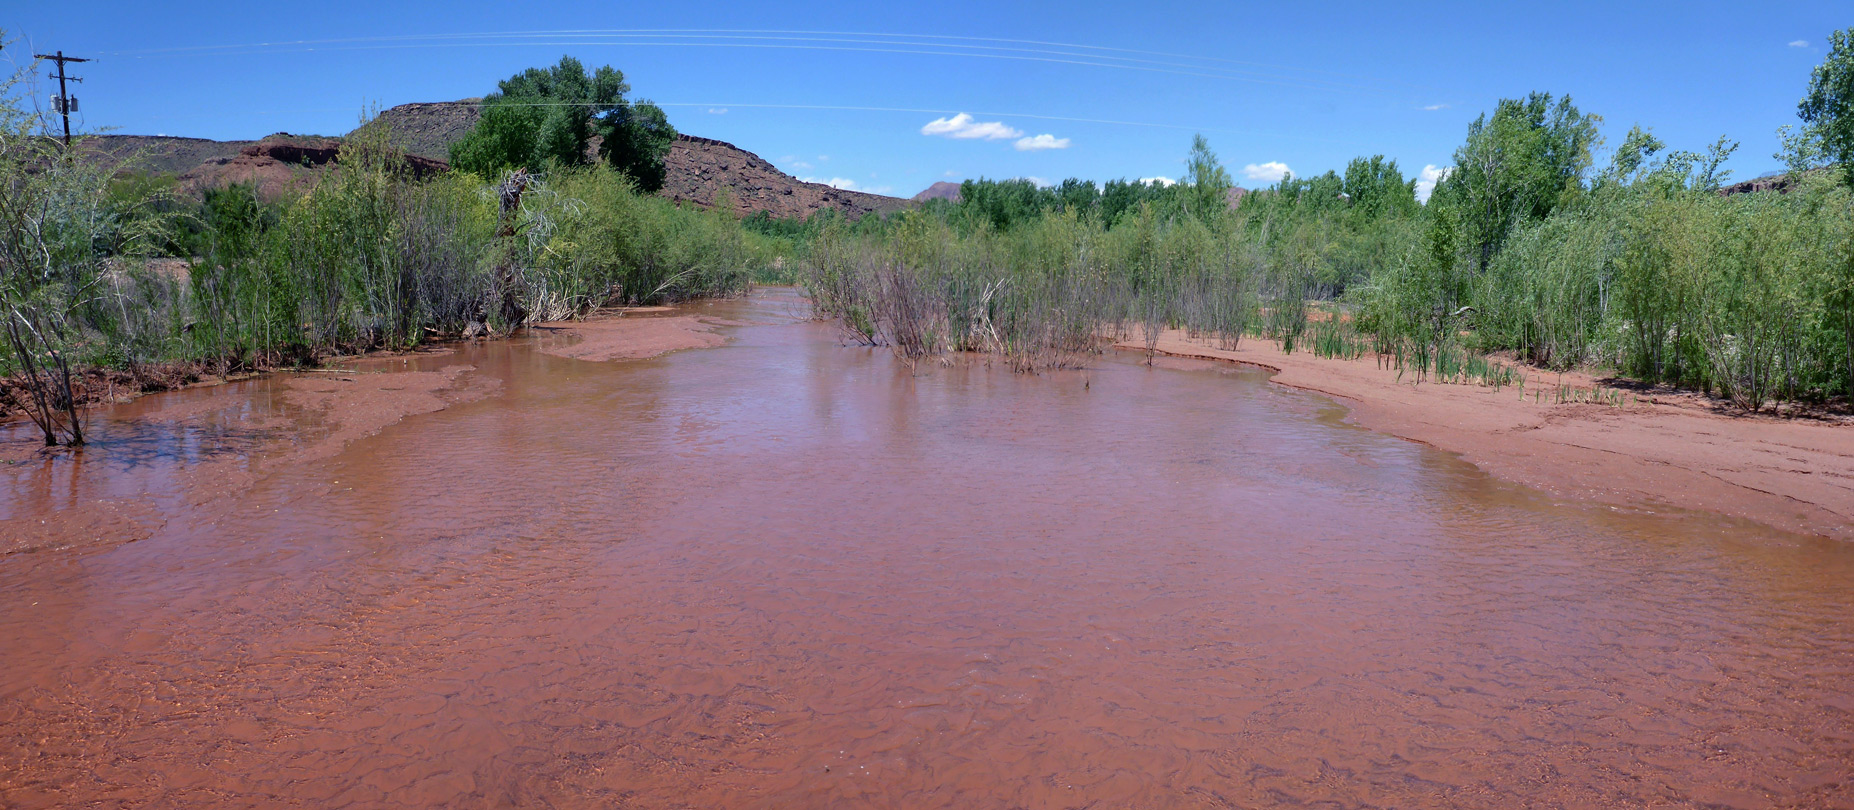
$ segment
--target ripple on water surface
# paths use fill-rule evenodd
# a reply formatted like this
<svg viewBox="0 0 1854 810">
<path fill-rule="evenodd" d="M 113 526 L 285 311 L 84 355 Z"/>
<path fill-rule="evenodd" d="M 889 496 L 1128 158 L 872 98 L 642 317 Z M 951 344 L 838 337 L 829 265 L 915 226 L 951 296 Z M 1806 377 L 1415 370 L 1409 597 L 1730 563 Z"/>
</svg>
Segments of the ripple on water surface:
<svg viewBox="0 0 1854 810">
<path fill-rule="evenodd" d="M 122 413 L 182 405 L 170 418 L 105 421 L 85 458 L 13 467 L 0 515 L 14 522 L 101 500 L 139 503 L 140 541 L 0 557 L 0 806 L 909 806 L 1854 806 L 1854 554 L 1844 547 L 1696 517 L 1573 507 L 1489 479 L 1443 453 L 1350 427 L 1333 401 L 1267 385 L 1260 373 L 1193 362 L 1104 358 L 1090 370 L 1027 376 L 979 365 L 909 374 L 881 351 L 841 346 L 827 328 L 786 318 L 794 304 L 778 296 L 705 308 L 734 321 L 727 346 L 617 364 L 564 359 L 513 341 L 418 361 L 430 371 L 469 366 L 428 412 L 350 435 L 330 454 L 289 455 L 296 436 L 338 433 L 261 381 L 143 400 Z"/>
</svg>

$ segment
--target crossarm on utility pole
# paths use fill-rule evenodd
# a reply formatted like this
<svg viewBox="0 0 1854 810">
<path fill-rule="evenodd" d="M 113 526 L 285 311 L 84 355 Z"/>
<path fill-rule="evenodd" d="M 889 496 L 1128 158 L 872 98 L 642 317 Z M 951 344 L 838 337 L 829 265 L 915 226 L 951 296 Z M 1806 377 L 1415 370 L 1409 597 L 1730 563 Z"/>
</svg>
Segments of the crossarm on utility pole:
<svg viewBox="0 0 1854 810">
<path fill-rule="evenodd" d="M 65 68 L 67 63 L 79 63 L 92 61 L 88 58 L 66 57 L 61 50 L 53 54 L 34 54 L 35 58 L 52 60 L 58 64 L 58 72 L 54 77 L 59 81 L 59 99 L 58 108 L 63 120 L 63 140 L 68 150 L 71 142 L 71 136 L 69 116 L 72 105 L 66 82 L 71 81 L 82 82 L 81 78 L 67 76 Z"/>
</svg>

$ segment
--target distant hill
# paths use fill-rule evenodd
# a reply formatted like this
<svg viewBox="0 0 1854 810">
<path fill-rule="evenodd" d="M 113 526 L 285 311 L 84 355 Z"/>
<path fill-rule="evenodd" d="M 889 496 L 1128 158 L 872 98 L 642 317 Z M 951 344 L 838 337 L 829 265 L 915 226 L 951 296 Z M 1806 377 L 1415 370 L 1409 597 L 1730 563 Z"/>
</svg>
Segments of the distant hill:
<svg viewBox="0 0 1854 810">
<path fill-rule="evenodd" d="M 80 155 L 113 169 L 176 175 L 182 191 L 196 193 L 204 189 L 222 187 L 236 183 L 254 184 L 263 196 L 274 199 L 286 193 L 310 188 L 322 174 L 333 169 L 342 139 L 277 133 L 256 141 L 223 141 L 165 136 L 103 135 L 86 137 L 79 144 Z M 407 156 L 407 165 L 418 175 L 425 176 L 449 170 L 445 163 L 417 156 Z"/>
<path fill-rule="evenodd" d="M 1781 194 L 1786 194 L 1796 186 L 1796 179 L 1790 174 L 1783 171 L 1765 174 L 1753 179 L 1720 187 L 1717 192 L 1722 195 L 1730 195 L 1768 191 L 1775 191 Z M 1821 168 L 1807 170 L 1807 174 L 1813 175 L 1829 170 Z"/>
<path fill-rule="evenodd" d="M 935 199 L 942 199 L 956 202 L 960 200 L 960 194 L 961 184 L 947 181 L 937 181 L 924 190 L 914 195 L 911 199 L 917 202 Z"/>
<path fill-rule="evenodd" d="M 194 189 L 235 182 L 254 182 L 271 195 L 312 183 L 319 172 L 328 170 L 341 139 L 302 138 L 282 132 L 259 141 L 222 141 L 164 136 L 103 135 L 84 139 L 86 153 L 117 168 L 133 163 L 137 170 L 180 174 L 184 188 Z M 680 134 L 666 157 L 666 178 L 662 197 L 704 207 L 712 206 L 720 189 L 728 188 L 736 211 L 744 215 L 765 211 L 782 218 L 803 218 L 825 209 L 834 209 L 851 218 L 899 210 L 910 204 L 907 200 L 804 182 L 782 172 L 757 155 L 722 141 Z M 460 101 L 404 104 L 386 110 L 356 132 L 379 125 L 389 127 L 391 143 L 415 157 L 411 166 L 421 172 L 444 170 L 450 146 L 473 128 L 479 116 L 479 98 Z"/>
<path fill-rule="evenodd" d="M 139 171 L 181 174 L 211 159 L 232 157 L 256 141 L 214 141 L 205 139 L 162 136 L 100 135 L 86 137 L 78 142 L 78 152 L 87 159 L 98 161 L 116 170 L 130 164 Z"/>
<path fill-rule="evenodd" d="M 679 135 L 666 158 L 666 177 L 661 196 L 705 207 L 712 206 L 721 187 L 729 189 L 735 210 L 744 216 L 763 211 L 782 218 L 804 218 L 824 208 L 836 209 L 853 219 L 873 212 L 887 213 L 904 207 L 907 201 L 880 195 L 836 189 L 827 185 L 804 182 L 783 173 L 759 156 L 728 143 L 696 136 Z M 447 161 L 449 146 L 472 130 L 480 114 L 479 98 L 460 101 L 404 104 L 385 110 L 366 126 L 389 126 L 392 142 L 409 153 Z"/>
<path fill-rule="evenodd" d="M 680 134 L 666 157 L 667 173 L 662 196 L 707 207 L 712 206 L 721 187 L 729 189 L 735 209 L 744 215 L 764 211 L 781 218 L 803 218 L 826 208 L 835 209 L 854 219 L 869 213 L 889 213 L 908 206 L 908 200 L 834 188 L 827 185 L 800 181 L 785 174 L 759 156 L 722 141 Z"/>
<path fill-rule="evenodd" d="M 243 146 L 234 155 L 214 157 L 179 175 L 181 189 L 192 192 L 242 183 L 255 185 L 262 196 L 274 199 L 287 193 L 308 189 L 325 173 L 337 169 L 337 159 L 343 143 L 341 139 L 291 136 L 285 132 Z M 449 171 L 449 166 L 443 162 L 408 153 L 404 158 L 404 167 L 418 177 L 427 177 Z"/>
<path fill-rule="evenodd" d="M 411 154 L 442 161 L 449 161 L 449 145 L 462 139 L 475 125 L 480 115 L 480 97 L 456 101 L 402 104 L 382 111 L 371 121 L 348 135 L 352 135 L 371 128 L 386 126 L 390 133 L 389 140 L 395 146 Z"/>
</svg>

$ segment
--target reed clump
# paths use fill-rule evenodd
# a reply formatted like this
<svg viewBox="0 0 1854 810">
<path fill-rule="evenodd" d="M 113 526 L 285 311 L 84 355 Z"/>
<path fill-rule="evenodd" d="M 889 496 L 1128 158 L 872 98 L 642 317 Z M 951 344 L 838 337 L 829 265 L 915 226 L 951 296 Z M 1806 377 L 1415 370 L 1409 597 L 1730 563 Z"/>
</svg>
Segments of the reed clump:
<svg viewBox="0 0 1854 810">
<path fill-rule="evenodd" d="M 1597 122 L 1563 98 L 1535 94 L 1505 101 L 1477 122 L 1425 203 L 1391 160 L 1360 157 L 1342 173 L 1284 179 L 1231 205 L 1203 203 L 1235 197 L 1201 139 L 1192 151 L 1193 183 L 1068 182 L 1045 188 L 1026 181 L 967 181 L 958 201 L 936 201 L 883 220 L 813 223 L 797 271 L 820 316 L 835 319 L 859 342 L 891 346 L 910 364 L 960 351 L 990 352 L 1025 370 L 1073 365 L 1111 339 L 1143 343 L 1150 354 L 1168 329 L 1233 345 L 1249 334 L 1342 360 L 1367 355 L 1413 379 L 1507 387 L 1520 373 L 1494 354 L 1546 369 L 1594 369 L 1649 384 L 1669 384 L 1715 394 L 1750 412 L 1779 401 L 1854 406 L 1854 188 L 1840 168 L 1796 173 L 1786 192 L 1720 193 L 1732 144 L 1722 140 L 1703 153 L 1672 151 L 1637 127 L 1603 170 L 1592 167 Z M 1611 393 L 1563 394 L 1570 401 L 1613 401 Z"/>
<path fill-rule="evenodd" d="M 891 218 L 881 233 L 854 233 L 845 227 L 827 227 L 811 243 L 803 281 L 819 316 L 839 321 L 854 341 L 891 347 L 905 360 L 943 359 L 955 352 L 987 352 L 1024 371 L 1078 366 L 1112 339 L 1124 338 L 1138 328 L 1154 342 L 1162 329 L 1178 328 L 1234 346 L 1252 323 L 1256 309 L 1254 288 L 1234 264 L 1238 258 L 1213 249 L 1233 242 L 1215 239 L 1204 223 L 1165 222 L 1148 209 L 1120 228 L 1106 229 L 1098 219 L 1073 212 L 1059 213 L 1001 231 L 984 222 L 968 230 L 930 211 L 907 212 Z"/>
</svg>

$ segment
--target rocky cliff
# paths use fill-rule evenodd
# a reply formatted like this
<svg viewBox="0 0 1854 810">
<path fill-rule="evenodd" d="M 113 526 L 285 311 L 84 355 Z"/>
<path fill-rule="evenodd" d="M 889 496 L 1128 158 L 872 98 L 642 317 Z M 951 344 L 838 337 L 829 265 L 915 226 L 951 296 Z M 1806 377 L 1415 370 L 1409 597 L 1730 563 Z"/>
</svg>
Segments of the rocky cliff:
<svg viewBox="0 0 1854 810">
<path fill-rule="evenodd" d="M 390 143 L 410 154 L 441 161 L 449 161 L 449 145 L 460 139 L 474 127 L 479 117 L 479 99 L 473 98 L 458 101 L 402 104 L 382 111 L 371 121 L 359 128 L 351 135 L 376 127 L 387 127 Z"/>
<path fill-rule="evenodd" d="M 887 213 L 906 207 L 906 200 L 800 181 L 782 172 L 762 158 L 726 142 L 694 136 L 679 135 L 666 159 L 667 171 L 662 196 L 707 207 L 713 205 L 721 189 L 728 189 L 735 210 L 744 215 L 765 211 L 782 218 L 802 218 L 824 209 L 834 209 L 853 219 L 871 213 Z"/>
</svg>

